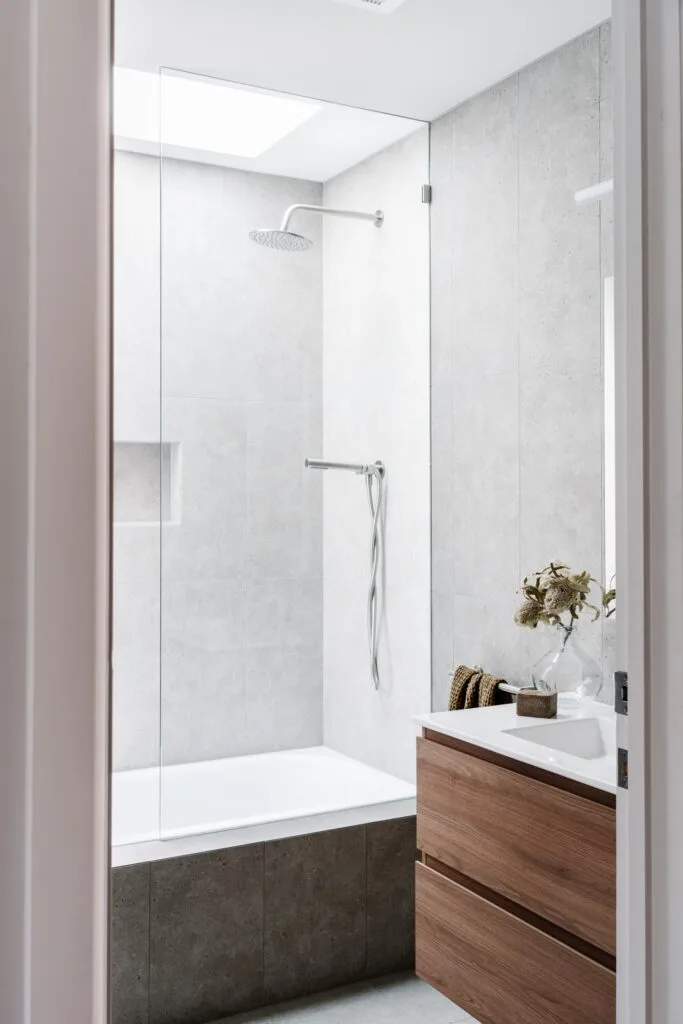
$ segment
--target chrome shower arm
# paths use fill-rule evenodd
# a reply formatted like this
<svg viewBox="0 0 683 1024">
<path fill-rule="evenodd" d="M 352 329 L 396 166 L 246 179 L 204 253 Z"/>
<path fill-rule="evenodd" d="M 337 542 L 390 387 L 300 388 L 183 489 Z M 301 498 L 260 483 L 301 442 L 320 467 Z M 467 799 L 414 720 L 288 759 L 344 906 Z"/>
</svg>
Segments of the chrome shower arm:
<svg viewBox="0 0 683 1024">
<path fill-rule="evenodd" d="M 280 230 L 284 232 L 289 231 L 289 223 L 293 215 L 298 211 L 308 211 L 326 215 L 339 216 L 354 219 L 369 220 L 374 222 L 375 226 L 379 227 L 383 223 L 384 215 L 382 211 L 378 210 L 372 213 L 349 210 L 344 210 L 306 204 L 294 204 L 287 209 L 284 215 Z"/>
</svg>

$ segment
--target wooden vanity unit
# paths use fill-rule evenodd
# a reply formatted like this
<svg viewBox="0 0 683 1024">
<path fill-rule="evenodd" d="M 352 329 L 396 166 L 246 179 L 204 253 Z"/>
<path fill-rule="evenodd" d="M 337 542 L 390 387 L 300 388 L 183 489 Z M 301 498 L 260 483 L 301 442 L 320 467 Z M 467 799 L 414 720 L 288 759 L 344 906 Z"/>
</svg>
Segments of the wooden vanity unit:
<svg viewBox="0 0 683 1024">
<path fill-rule="evenodd" d="M 483 1024 L 614 1024 L 616 1017 L 615 933 L 616 929 L 616 800 L 612 794 L 424 728 L 417 751 L 417 844 L 422 858 L 416 865 L 416 973 Z"/>
</svg>

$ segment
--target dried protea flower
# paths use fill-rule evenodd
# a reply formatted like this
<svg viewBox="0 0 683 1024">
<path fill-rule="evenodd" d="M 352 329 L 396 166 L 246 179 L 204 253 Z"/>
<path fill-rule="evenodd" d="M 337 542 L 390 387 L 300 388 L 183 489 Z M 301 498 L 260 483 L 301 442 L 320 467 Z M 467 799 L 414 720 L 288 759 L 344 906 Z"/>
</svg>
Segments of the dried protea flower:
<svg viewBox="0 0 683 1024">
<path fill-rule="evenodd" d="M 520 626 L 532 628 L 536 628 L 539 620 L 541 609 L 537 602 L 533 600 L 527 600 L 517 611 L 514 617 L 514 621 Z"/>
<path fill-rule="evenodd" d="M 558 580 L 549 585 L 544 594 L 544 609 L 547 613 L 558 615 L 568 610 L 575 601 L 577 596 L 575 591 L 571 585 L 566 581 Z"/>
<path fill-rule="evenodd" d="M 587 570 L 574 574 L 567 564 L 557 559 L 538 571 L 525 577 L 521 589 L 523 603 L 515 615 L 517 625 L 535 628 L 539 622 L 549 625 L 562 625 L 569 630 L 582 613 L 594 613 L 592 618 L 597 619 L 601 613 L 601 609 L 589 603 L 588 598 L 592 583 L 598 583 Z M 606 591 L 601 587 L 602 593 L 602 610 L 606 617 L 614 613 L 615 589 Z M 569 612 L 569 624 L 563 623 L 562 614 Z"/>
</svg>

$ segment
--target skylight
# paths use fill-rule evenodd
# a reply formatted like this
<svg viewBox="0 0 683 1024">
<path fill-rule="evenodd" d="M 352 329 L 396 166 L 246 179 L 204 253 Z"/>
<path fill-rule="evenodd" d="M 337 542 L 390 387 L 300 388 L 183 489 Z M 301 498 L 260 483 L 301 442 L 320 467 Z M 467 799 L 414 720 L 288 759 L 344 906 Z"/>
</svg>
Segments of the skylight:
<svg viewBox="0 0 683 1024">
<path fill-rule="evenodd" d="M 160 74 L 115 67 L 114 72 L 114 133 L 117 138 L 151 144 L 157 152 L 160 140 L 163 146 L 249 158 L 258 157 L 315 115 L 321 108 L 315 103 L 241 88 L 193 75 Z"/>
</svg>

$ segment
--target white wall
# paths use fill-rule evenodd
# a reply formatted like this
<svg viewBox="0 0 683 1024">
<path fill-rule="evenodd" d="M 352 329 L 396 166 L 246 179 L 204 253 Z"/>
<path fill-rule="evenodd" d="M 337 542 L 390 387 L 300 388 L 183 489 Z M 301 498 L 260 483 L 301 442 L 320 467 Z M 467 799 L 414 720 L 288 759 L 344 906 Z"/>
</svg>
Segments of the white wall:
<svg viewBox="0 0 683 1024">
<path fill-rule="evenodd" d="M 430 710 L 429 279 L 429 207 L 421 202 L 421 185 L 428 181 L 428 127 L 423 129 L 324 185 L 325 205 L 386 212 L 381 230 L 366 222 L 329 219 L 324 226 L 323 292 L 324 296 L 323 413 L 323 453 L 325 458 L 352 461 L 383 461 L 387 467 L 386 572 L 379 661 L 382 684 L 378 693 L 370 680 L 365 611 L 368 580 L 370 523 L 364 479 L 341 473 L 324 474 L 324 736 L 326 745 L 405 779 L 414 778 L 414 714 Z"/>
</svg>

